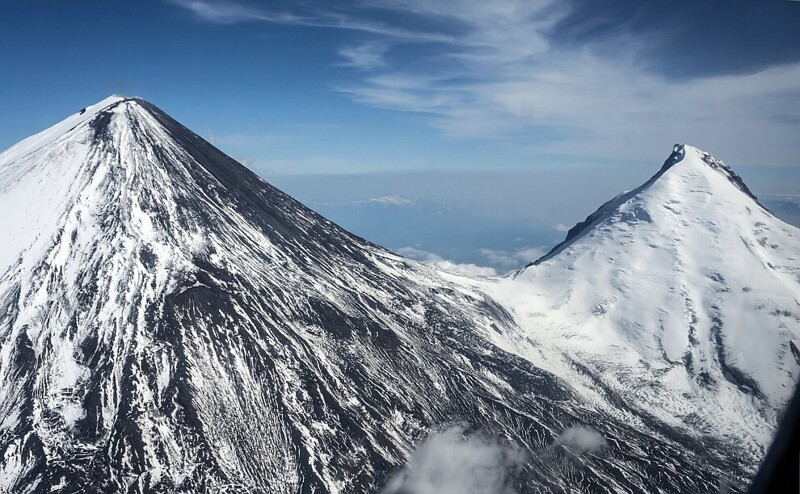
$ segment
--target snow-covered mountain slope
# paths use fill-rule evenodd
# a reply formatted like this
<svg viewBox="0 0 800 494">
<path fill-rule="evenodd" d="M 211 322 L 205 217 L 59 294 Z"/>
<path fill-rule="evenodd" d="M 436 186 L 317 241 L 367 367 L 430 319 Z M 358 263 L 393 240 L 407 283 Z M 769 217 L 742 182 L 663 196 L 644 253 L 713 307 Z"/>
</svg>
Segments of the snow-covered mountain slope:
<svg viewBox="0 0 800 494">
<path fill-rule="evenodd" d="M 741 491 L 758 460 L 738 450 L 737 435 L 749 440 L 763 431 L 724 434 L 714 428 L 688 427 L 639 388 L 625 387 L 617 364 L 612 383 L 598 375 L 599 363 L 613 361 L 616 347 L 593 335 L 579 303 L 569 310 L 538 289 L 548 280 L 577 294 L 575 274 L 560 279 L 556 265 L 600 229 L 594 227 L 553 258 L 509 281 L 475 280 L 430 269 L 386 251 L 348 233 L 283 194 L 148 103 L 139 99 L 109 98 L 0 154 L 0 436 L 0 492 L 376 492 L 410 455 L 414 443 L 437 427 L 460 422 L 516 442 L 528 456 L 513 485 L 518 492 L 716 492 L 722 477 Z M 726 410 L 737 426 L 758 409 L 764 428 L 783 388 L 770 388 L 759 373 L 726 352 L 724 366 L 714 367 L 719 345 L 730 345 L 726 315 L 716 315 L 722 321 L 717 329 L 694 325 L 691 368 L 698 391 L 726 406 L 752 397 L 752 408 Z M 697 320 L 707 316 L 703 296 L 722 274 L 731 294 L 735 277 L 683 264 Z M 575 424 L 591 424 L 609 445 L 602 453 L 577 449 L 554 440 Z M 666 340 L 665 358 L 683 358 L 673 339 L 636 333 L 630 326 L 600 328 L 620 339 L 632 334 L 630 355 L 648 356 L 650 341 Z M 660 352 L 652 369 L 632 359 L 630 369 L 646 381 L 662 368 Z M 767 279 L 747 284 L 753 297 L 781 292 Z M 771 262 L 785 271 L 787 288 L 793 286 L 787 258 L 776 253 Z M 563 350 L 553 343 L 571 330 L 553 322 L 579 322 Z M 783 305 L 775 317 L 793 328 L 792 311 Z M 686 407 L 701 416 L 705 404 L 687 397 Z M 750 249 L 793 249 L 756 240 Z M 506 310 L 484 292 L 489 290 L 508 304 Z M 556 311 L 532 323 L 549 303 Z M 671 387 L 667 396 L 672 404 L 681 388 Z M 517 298 L 501 288 L 515 282 Z M 738 385 L 717 375 L 724 369 Z"/>
<path fill-rule="evenodd" d="M 800 232 L 767 212 L 728 166 L 694 147 L 677 145 L 661 170 L 642 187 L 614 198 L 568 232 L 567 239 L 542 258 L 510 278 L 492 285 L 488 290 L 511 311 L 519 325 L 500 345 L 538 362 L 567 380 L 580 363 L 580 373 L 592 376 L 634 408 L 690 433 L 696 430 L 741 446 L 741 453 L 755 463 L 762 456 L 800 372 Z M 566 353 L 562 368 L 536 357 L 545 346 Z"/>
</svg>

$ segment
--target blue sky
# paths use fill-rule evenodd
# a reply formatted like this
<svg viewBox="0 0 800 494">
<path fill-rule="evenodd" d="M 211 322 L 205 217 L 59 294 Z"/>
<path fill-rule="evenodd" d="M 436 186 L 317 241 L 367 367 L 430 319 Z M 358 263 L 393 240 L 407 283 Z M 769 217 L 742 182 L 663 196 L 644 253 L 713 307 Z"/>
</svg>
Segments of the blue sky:
<svg viewBox="0 0 800 494">
<path fill-rule="evenodd" d="M 80 107 L 114 93 L 138 95 L 149 99 L 225 149 L 268 173 L 333 173 L 390 169 L 470 168 L 489 169 L 527 168 L 561 163 L 652 162 L 661 160 L 673 142 L 691 142 L 739 165 L 797 165 L 800 145 L 800 3 L 787 1 L 702 1 L 668 2 L 629 0 L 526 1 L 494 0 L 409 1 L 405 0 L 256 2 L 223 0 L 156 0 L 137 2 L 4 2 L 0 10 L 0 147 L 4 148 Z"/>
<path fill-rule="evenodd" d="M 733 164 L 758 194 L 774 197 L 800 194 L 800 2 L 788 1 L 499 0 L 410 1 L 406 0 L 293 1 L 207 0 L 28 2 L 11 0 L 0 5 L 0 150 L 111 93 L 145 97 L 250 167 L 309 203 L 359 202 L 368 194 L 396 193 L 391 184 L 430 181 L 430 173 L 452 173 L 462 178 L 440 181 L 437 191 L 406 189 L 405 194 L 436 202 L 471 204 L 473 213 L 543 227 L 548 220 L 527 210 L 553 211 L 551 224 L 578 221 L 602 199 L 637 185 L 655 171 L 675 142 L 690 142 Z M 566 173 L 572 193 L 549 194 L 541 188 L 516 187 L 519 171 L 529 180 L 549 183 Z M 315 185 L 321 175 L 360 176 L 362 180 L 341 180 L 337 193 Z M 496 188 L 471 186 L 482 172 Z"/>
</svg>

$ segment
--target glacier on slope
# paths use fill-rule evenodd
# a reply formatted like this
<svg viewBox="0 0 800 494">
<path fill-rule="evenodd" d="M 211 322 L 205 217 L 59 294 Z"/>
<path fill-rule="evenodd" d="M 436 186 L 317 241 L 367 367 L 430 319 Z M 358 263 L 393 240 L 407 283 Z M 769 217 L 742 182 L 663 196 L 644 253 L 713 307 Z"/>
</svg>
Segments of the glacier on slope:
<svg viewBox="0 0 800 494">
<path fill-rule="evenodd" d="M 780 285 L 767 275 L 740 287 L 738 274 L 751 257 L 717 265 L 693 254 L 682 256 L 677 296 L 665 288 L 679 271 L 649 271 L 638 262 L 640 236 L 670 245 L 687 235 L 701 239 L 713 227 L 736 236 L 742 211 L 708 225 L 688 201 L 700 187 L 714 189 L 705 203 L 715 211 L 717 190 L 728 186 L 684 156 L 644 190 L 600 214 L 560 252 L 511 280 L 469 279 L 409 261 L 342 230 L 268 184 L 146 101 L 112 96 L 0 154 L 0 398 L 0 492 L 375 492 L 407 460 L 415 442 L 437 428 L 456 423 L 491 432 L 519 445 L 529 459 L 514 483 L 518 492 L 715 492 L 722 480 L 740 491 L 752 474 L 796 371 L 785 355 L 786 337 L 796 334 L 796 233 L 741 197 L 762 223 L 747 252 L 772 252 L 766 260 L 785 277 Z M 769 359 L 765 365 L 729 349 L 750 343 L 742 329 L 723 314 L 737 299 L 719 299 L 716 313 L 706 301 L 722 283 L 748 303 L 775 299 L 778 305 L 735 313 L 770 326 L 764 333 L 779 335 L 759 343 Z M 651 191 L 679 184 L 695 180 L 673 198 L 688 227 L 678 222 L 639 231 L 643 219 L 626 206 Z M 550 446 L 562 432 L 578 424 L 591 424 L 610 445 L 600 454 Z M 689 365 L 683 363 L 680 314 L 670 305 L 651 313 L 652 301 L 635 286 L 692 305 L 685 332 L 694 331 Z M 705 414 L 720 408 L 740 430 L 721 431 L 722 419 L 705 423 Z M 764 382 L 775 369 L 785 372 L 774 386 Z"/>
</svg>

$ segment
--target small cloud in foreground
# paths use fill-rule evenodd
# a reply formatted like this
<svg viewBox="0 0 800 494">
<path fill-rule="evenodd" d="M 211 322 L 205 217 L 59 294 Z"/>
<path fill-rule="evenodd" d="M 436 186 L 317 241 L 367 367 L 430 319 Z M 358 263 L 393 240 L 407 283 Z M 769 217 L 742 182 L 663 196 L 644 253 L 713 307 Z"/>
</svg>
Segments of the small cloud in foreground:
<svg viewBox="0 0 800 494">
<path fill-rule="evenodd" d="M 397 249 L 397 253 L 405 257 L 431 265 L 440 269 L 470 276 L 496 276 L 497 272 L 494 268 L 475 265 L 476 264 L 461 264 L 445 259 L 437 254 L 412 247 L 405 247 Z"/>
<path fill-rule="evenodd" d="M 556 438 L 555 443 L 563 445 L 578 452 L 592 452 L 597 451 L 607 446 L 607 441 L 598 431 L 588 426 L 578 424 L 567 429 Z"/>
<path fill-rule="evenodd" d="M 521 450 L 511 445 L 478 433 L 466 434 L 464 426 L 457 426 L 431 435 L 422 442 L 413 453 L 406 467 L 392 477 L 381 494 L 512 494 L 516 492 L 512 486 L 516 474 L 525 463 L 525 457 Z"/>
</svg>

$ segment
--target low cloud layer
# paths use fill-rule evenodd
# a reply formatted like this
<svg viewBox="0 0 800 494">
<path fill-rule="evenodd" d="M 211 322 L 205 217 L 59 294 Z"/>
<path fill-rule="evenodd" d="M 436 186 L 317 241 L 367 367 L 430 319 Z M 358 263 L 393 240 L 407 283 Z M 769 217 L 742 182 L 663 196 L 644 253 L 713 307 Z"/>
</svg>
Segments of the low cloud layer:
<svg viewBox="0 0 800 494">
<path fill-rule="evenodd" d="M 478 433 L 467 434 L 464 427 L 458 426 L 431 435 L 420 444 L 411 457 L 407 466 L 390 479 L 381 494 L 512 494 L 516 492 L 512 486 L 514 477 L 525 462 L 525 457 L 519 449 Z"/>
<path fill-rule="evenodd" d="M 445 259 L 437 254 L 410 247 L 404 247 L 397 250 L 399 254 L 410 259 L 417 260 L 444 270 L 471 276 L 496 276 L 498 273 L 494 268 L 469 264 L 461 264 Z"/>
<path fill-rule="evenodd" d="M 518 269 L 527 265 L 536 260 L 546 253 L 544 249 L 533 247 L 525 247 L 512 251 L 489 249 L 481 249 L 481 254 L 486 261 L 491 265 L 500 267 L 506 271 L 511 270 Z"/>
<path fill-rule="evenodd" d="M 449 271 L 472 276 L 495 276 L 504 274 L 526 266 L 539 258 L 544 254 L 545 250 L 535 247 L 525 247 L 514 250 L 480 249 L 481 260 L 487 265 L 479 265 L 471 263 L 458 263 L 444 258 L 438 254 L 411 247 L 404 247 L 396 250 L 400 255 L 415 260 Z"/>
</svg>

